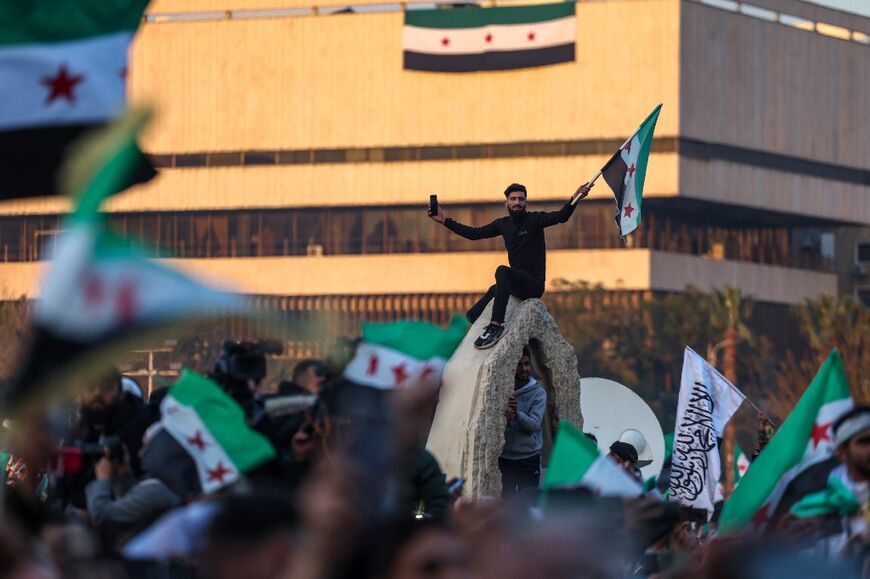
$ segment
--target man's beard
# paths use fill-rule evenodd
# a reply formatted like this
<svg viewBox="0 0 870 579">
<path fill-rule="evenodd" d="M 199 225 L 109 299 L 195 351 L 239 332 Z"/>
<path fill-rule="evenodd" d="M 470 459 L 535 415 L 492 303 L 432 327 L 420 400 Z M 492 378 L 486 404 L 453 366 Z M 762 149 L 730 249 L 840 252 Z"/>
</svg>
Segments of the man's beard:
<svg viewBox="0 0 870 579">
<path fill-rule="evenodd" d="M 526 213 L 526 209 L 524 208 L 514 210 L 516 209 L 509 208 L 508 211 L 509 211 L 509 215 L 513 218 L 517 218 L 525 215 Z"/>
<path fill-rule="evenodd" d="M 94 407 L 85 406 L 81 408 L 81 417 L 90 425 L 102 426 L 106 424 L 111 417 L 114 411 L 114 405 L 106 406 L 101 404 L 100 406 Z"/>
</svg>

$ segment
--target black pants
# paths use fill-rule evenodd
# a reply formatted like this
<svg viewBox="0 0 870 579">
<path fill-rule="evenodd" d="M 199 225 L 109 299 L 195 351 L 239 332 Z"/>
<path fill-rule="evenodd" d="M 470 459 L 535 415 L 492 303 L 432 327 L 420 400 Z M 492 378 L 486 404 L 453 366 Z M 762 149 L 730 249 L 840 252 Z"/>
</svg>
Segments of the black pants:
<svg viewBox="0 0 870 579">
<path fill-rule="evenodd" d="M 500 266 L 496 269 L 495 276 L 496 284 L 490 287 L 486 294 L 467 312 L 466 317 L 472 324 L 479 318 L 489 301 L 495 297 L 491 320 L 503 324 L 507 305 L 510 295 L 513 295 L 520 299 L 539 298 L 544 294 L 544 282 L 523 271 L 518 270 L 505 266 Z"/>
<path fill-rule="evenodd" d="M 524 459 L 512 460 L 499 457 L 499 466 L 502 477 L 502 497 L 505 498 L 512 496 L 528 488 L 538 488 L 540 480 L 540 453 Z"/>
</svg>

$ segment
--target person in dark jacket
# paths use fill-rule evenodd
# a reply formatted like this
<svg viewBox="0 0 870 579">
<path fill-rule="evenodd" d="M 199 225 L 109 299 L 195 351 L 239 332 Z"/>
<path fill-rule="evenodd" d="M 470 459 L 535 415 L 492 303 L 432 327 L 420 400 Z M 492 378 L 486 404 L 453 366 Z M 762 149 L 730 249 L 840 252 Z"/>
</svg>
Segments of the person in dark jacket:
<svg viewBox="0 0 870 579">
<path fill-rule="evenodd" d="M 513 295 L 521 299 L 538 298 L 544 294 L 546 266 L 546 249 L 544 228 L 568 221 L 573 212 L 577 201 L 586 197 L 593 185 L 589 182 L 578 188 L 570 202 L 555 212 L 530 212 L 526 211 L 527 191 L 524 185 L 513 182 L 505 191 L 505 206 L 509 214 L 481 227 L 471 227 L 446 217 L 440 206 L 434 215 L 429 211 L 429 217 L 466 239 L 477 240 L 502 236 L 508 254 L 509 266 L 499 266 L 495 273 L 495 283 L 487 292 L 467 313 L 468 320 L 473 324 L 482 313 L 489 301 L 494 298 L 491 321 L 474 345 L 480 349 L 492 347 L 504 333 L 504 319 L 509 296 Z"/>
<path fill-rule="evenodd" d="M 404 487 L 401 493 L 399 510 L 402 514 L 428 516 L 434 518 L 441 518 L 446 516 L 451 504 L 451 499 L 445 476 L 434 456 L 422 446 L 417 446 L 404 456 L 403 467 L 403 481 Z"/>
</svg>

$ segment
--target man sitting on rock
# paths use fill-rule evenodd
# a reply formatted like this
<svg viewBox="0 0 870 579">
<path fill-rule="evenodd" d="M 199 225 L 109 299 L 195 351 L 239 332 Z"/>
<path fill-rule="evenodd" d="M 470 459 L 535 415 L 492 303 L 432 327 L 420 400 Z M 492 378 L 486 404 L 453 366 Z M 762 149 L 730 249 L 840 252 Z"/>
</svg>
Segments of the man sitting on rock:
<svg viewBox="0 0 870 579">
<path fill-rule="evenodd" d="M 542 424 L 547 402 L 546 392 L 531 375 L 530 351 L 524 346 L 521 358 L 516 369 L 514 391 L 510 397 L 504 415 L 507 420 L 505 435 L 505 444 L 499 460 L 499 466 L 502 477 L 502 496 L 506 498 L 528 488 L 538 488 L 540 479 L 541 450 L 543 445 Z"/>
<path fill-rule="evenodd" d="M 526 212 L 527 189 L 523 184 L 513 183 L 504 192 L 506 208 L 510 214 L 481 227 L 471 227 L 447 218 L 439 206 L 436 214 L 429 212 L 429 217 L 466 239 L 473 240 L 491 238 L 501 235 L 508 253 L 509 267 L 502 265 L 495 270 L 495 283 L 487 292 L 467 313 L 468 320 L 473 324 L 481 314 L 490 300 L 495 298 L 490 323 L 473 345 L 480 350 L 493 346 L 503 334 L 505 313 L 510 294 L 522 299 L 539 298 L 543 295 L 545 282 L 546 250 L 544 228 L 566 222 L 573 213 L 576 202 L 586 197 L 594 184 L 588 183 L 578 188 L 571 200 L 556 212 Z"/>
</svg>

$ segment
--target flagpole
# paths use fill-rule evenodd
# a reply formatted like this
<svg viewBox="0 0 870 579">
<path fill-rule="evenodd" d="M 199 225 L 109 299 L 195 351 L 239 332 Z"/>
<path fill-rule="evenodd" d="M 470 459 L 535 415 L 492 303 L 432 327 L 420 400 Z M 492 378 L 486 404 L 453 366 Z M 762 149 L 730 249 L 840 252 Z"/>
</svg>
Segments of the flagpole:
<svg viewBox="0 0 870 579">
<path fill-rule="evenodd" d="M 719 377 L 723 379 L 735 393 L 737 393 L 743 400 L 751 405 L 757 412 L 765 414 L 767 417 L 767 422 L 776 429 L 776 426 L 770 418 L 768 413 L 763 410 L 744 394 L 723 375 L 711 364 L 708 361 L 707 363 Z M 686 348 L 700 357 L 701 356 L 690 347 L 686 345 Z"/>
</svg>

